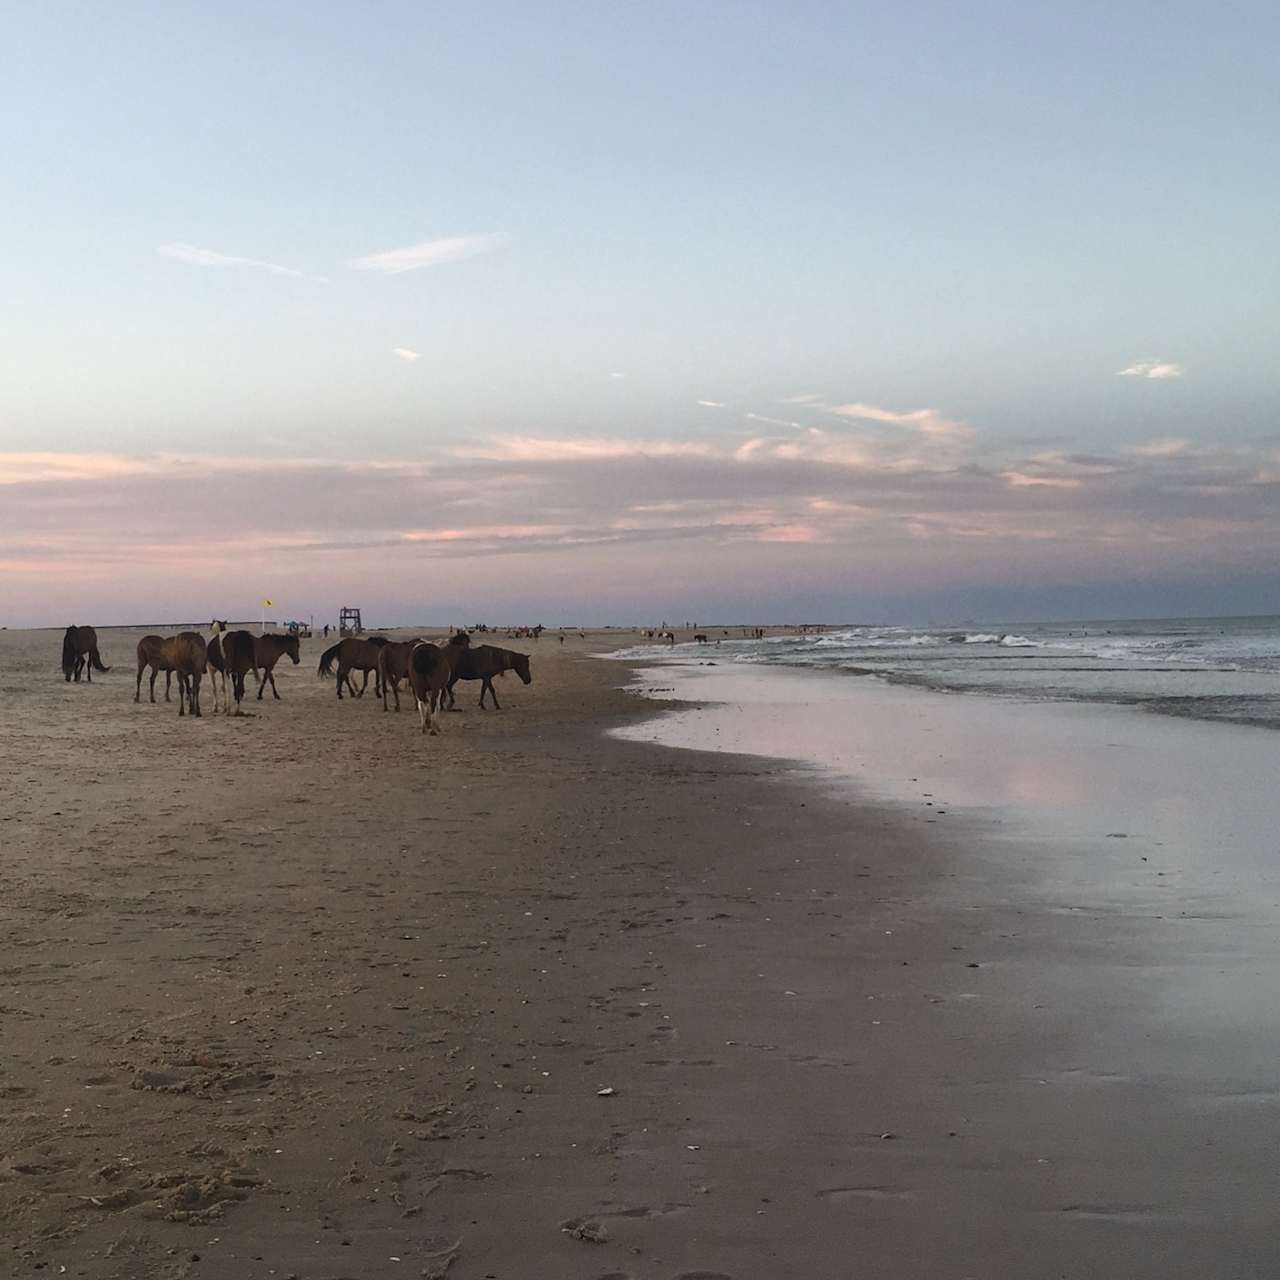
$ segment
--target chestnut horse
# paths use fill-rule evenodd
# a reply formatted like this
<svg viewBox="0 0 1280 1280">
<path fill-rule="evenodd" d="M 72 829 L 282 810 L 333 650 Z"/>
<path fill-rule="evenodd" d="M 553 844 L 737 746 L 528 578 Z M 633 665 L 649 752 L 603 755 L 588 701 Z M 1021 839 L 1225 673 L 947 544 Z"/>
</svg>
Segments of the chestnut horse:
<svg viewBox="0 0 1280 1280">
<path fill-rule="evenodd" d="M 82 670 L 91 684 L 91 670 L 96 669 L 104 673 L 111 669 L 103 664 L 98 649 L 96 631 L 92 626 L 73 626 L 66 627 L 63 641 L 61 665 L 67 683 L 73 679 L 79 683 Z"/>
<path fill-rule="evenodd" d="M 384 711 L 389 710 L 387 699 L 388 689 L 394 695 L 396 712 L 400 711 L 399 684 L 408 674 L 408 657 L 414 645 L 420 642 L 420 638 L 416 637 L 407 641 L 401 642 L 392 641 L 381 647 L 376 674 L 381 683 L 381 694 Z"/>
<path fill-rule="evenodd" d="M 150 665 L 150 702 L 155 703 L 155 685 L 158 674 L 162 671 L 166 674 L 165 701 L 170 701 L 170 694 L 173 672 L 163 655 L 164 638 L 154 634 L 143 637 L 137 644 L 137 676 L 135 698 L 135 703 L 140 702 L 140 685 L 144 670 Z"/>
<path fill-rule="evenodd" d="M 384 637 L 374 636 L 369 638 L 347 637 L 325 651 L 320 658 L 317 671 L 318 676 L 329 676 L 334 658 L 338 662 L 337 679 L 337 698 L 342 699 L 344 682 L 353 697 L 361 697 L 367 688 L 369 672 L 375 673 L 375 696 L 382 696 L 381 678 L 379 672 L 379 658 L 381 649 L 390 642 Z M 358 693 L 349 677 L 352 670 L 364 672 L 364 681 Z"/>
<path fill-rule="evenodd" d="M 452 670 L 447 689 L 450 707 L 454 703 L 453 686 L 458 680 L 482 680 L 480 707 L 484 709 L 486 692 L 492 698 L 495 709 L 501 709 L 492 682 L 492 677 L 513 669 L 525 686 L 531 683 L 529 656 L 519 652 L 486 645 L 481 645 L 460 650 Z"/>
<path fill-rule="evenodd" d="M 177 673 L 179 689 L 179 715 L 183 716 L 189 710 L 192 715 L 200 718 L 200 684 L 207 667 L 207 647 L 203 636 L 196 632 L 187 631 L 161 641 L 159 658 L 165 669 Z"/>
<path fill-rule="evenodd" d="M 255 661 L 255 677 L 258 681 L 258 700 L 262 699 L 266 683 L 269 682 L 275 699 L 280 699 L 274 680 L 273 669 L 280 658 L 287 654 L 295 666 L 300 663 L 299 638 L 295 635 L 285 635 L 265 634 L 254 639 Z M 258 675 L 258 668 L 262 668 L 262 674 Z"/>
<path fill-rule="evenodd" d="M 420 640 L 412 645 L 407 662 L 407 678 L 414 695 L 421 722 L 421 732 L 436 735 L 440 732 L 435 713 L 442 703 L 453 668 L 447 649 Z"/>
</svg>

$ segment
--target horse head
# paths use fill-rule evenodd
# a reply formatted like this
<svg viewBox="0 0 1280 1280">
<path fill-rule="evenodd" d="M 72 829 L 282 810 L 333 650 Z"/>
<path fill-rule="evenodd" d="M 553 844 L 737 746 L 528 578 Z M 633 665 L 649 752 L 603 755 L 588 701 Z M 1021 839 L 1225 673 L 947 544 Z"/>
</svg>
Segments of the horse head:
<svg viewBox="0 0 1280 1280">
<path fill-rule="evenodd" d="M 300 661 L 300 645 L 298 635 L 290 635 L 285 644 L 285 651 L 291 659 L 294 665 L 298 665 Z"/>
<path fill-rule="evenodd" d="M 525 685 L 529 685 L 531 681 L 530 664 L 528 655 L 512 653 L 511 658 L 511 667 Z"/>
</svg>

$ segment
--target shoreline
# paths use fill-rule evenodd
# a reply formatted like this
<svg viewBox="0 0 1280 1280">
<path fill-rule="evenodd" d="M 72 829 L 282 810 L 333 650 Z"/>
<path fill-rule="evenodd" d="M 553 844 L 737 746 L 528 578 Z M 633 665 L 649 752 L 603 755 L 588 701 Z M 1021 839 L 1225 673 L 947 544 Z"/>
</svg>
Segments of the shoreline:
<svg viewBox="0 0 1280 1280">
<path fill-rule="evenodd" d="M 891 804 L 833 794 L 822 779 L 760 757 L 681 751 L 604 735 L 654 709 L 615 687 L 623 668 L 585 656 L 607 633 L 563 653 L 534 650 L 534 686 L 502 688 L 504 712 L 480 714 L 466 694 L 438 740 L 411 733 L 411 717 L 337 701 L 305 664 L 279 679 L 284 700 L 246 721 L 179 722 L 171 707 L 133 706 L 115 672 L 84 689 L 30 673 L 3 695 L 26 713 L 0 722 L 0 754 L 20 800 L 6 817 L 0 996 L 10 1059 L 0 1095 L 0 1213 L 15 1268 L 104 1277 L 290 1275 L 306 1280 L 386 1276 L 640 1278 L 1036 1275 L 1260 1275 L 1274 1268 L 1266 1133 L 1276 1100 L 1263 1076 L 1242 1083 L 1225 1066 L 1208 1091 L 1189 1099 L 1175 1072 L 1133 1073 L 1127 1032 L 1153 924 L 1116 914 L 1049 911 L 982 849 L 997 833 L 977 815 L 930 827 Z M 1199 1158 L 1206 1140 L 1232 1156 L 1230 1177 Z M 1214 956 L 1206 938 L 1186 969 Z"/>
</svg>

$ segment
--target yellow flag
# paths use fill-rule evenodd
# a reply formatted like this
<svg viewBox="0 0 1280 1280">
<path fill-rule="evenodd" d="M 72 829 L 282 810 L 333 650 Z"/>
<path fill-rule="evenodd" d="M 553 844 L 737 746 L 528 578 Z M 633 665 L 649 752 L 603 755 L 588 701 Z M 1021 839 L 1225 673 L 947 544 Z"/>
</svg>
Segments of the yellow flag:
<svg viewBox="0 0 1280 1280">
<path fill-rule="evenodd" d="M 273 601 L 269 599 L 263 599 L 263 607 L 273 607 Z"/>
</svg>

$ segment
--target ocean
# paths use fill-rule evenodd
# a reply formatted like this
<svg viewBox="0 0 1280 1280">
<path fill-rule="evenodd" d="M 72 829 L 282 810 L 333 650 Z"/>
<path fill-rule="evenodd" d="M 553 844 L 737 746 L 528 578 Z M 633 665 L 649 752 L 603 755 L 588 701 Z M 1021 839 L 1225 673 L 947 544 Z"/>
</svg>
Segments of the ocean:
<svg viewBox="0 0 1280 1280">
<path fill-rule="evenodd" d="M 963 625 L 942 627 L 852 626 L 758 640 L 742 638 L 741 629 L 705 628 L 710 644 L 680 644 L 656 652 L 652 645 L 622 651 L 621 656 L 818 669 L 940 691 L 1026 700 L 1119 704 L 1158 714 L 1280 729 L 1280 616 Z"/>
</svg>

